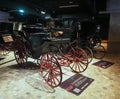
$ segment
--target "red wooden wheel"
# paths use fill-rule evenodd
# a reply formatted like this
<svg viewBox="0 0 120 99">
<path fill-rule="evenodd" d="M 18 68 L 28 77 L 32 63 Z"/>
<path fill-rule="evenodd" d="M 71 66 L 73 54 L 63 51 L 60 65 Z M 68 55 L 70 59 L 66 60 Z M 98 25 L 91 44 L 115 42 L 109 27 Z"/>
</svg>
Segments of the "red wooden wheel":
<svg viewBox="0 0 120 99">
<path fill-rule="evenodd" d="M 21 51 L 15 50 L 14 53 L 15 58 L 17 63 L 19 64 L 17 65 L 24 66 L 25 67 L 27 62 L 27 58 L 26 53 Z"/>
<path fill-rule="evenodd" d="M 69 55 L 69 58 L 71 61 L 70 67 L 74 72 L 79 73 L 80 73 L 86 70 L 88 66 L 88 58 L 86 53 L 83 49 L 75 47 L 76 48 L 71 49 L 69 53 L 70 57 Z"/>
<path fill-rule="evenodd" d="M 25 67 L 27 62 L 26 48 L 24 44 L 20 38 L 19 38 L 15 41 L 14 46 L 14 54 L 16 61 L 18 64 L 18 65 L 23 66 Z"/>
<path fill-rule="evenodd" d="M 7 55 L 10 51 L 9 45 L 8 47 L 7 44 L 0 44 L 0 54 L 3 55 Z"/>
<path fill-rule="evenodd" d="M 41 54 L 40 63 L 40 71 L 43 78 L 48 84 L 49 85 L 52 87 L 56 87 L 61 83 L 62 79 L 62 71 L 60 66 L 56 58 L 53 56 L 49 54 L 43 54 L 42 56 Z"/>
</svg>

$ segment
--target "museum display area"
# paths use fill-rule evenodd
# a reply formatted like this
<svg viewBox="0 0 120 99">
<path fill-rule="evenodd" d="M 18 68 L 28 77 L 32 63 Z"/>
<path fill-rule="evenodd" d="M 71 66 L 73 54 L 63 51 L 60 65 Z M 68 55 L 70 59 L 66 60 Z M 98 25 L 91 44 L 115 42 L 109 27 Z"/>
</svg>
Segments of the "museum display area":
<svg viewBox="0 0 120 99">
<path fill-rule="evenodd" d="M 109 0 L 69 0 L 63 1 L 55 0 L 48 1 L 44 0 L 35 0 L 37 1 L 30 0 L 29 2 L 24 0 L 19 1 L 15 0 L 3 0 L 0 5 L 0 99 L 61 99 L 119 99 L 120 97 L 120 65 L 119 35 L 119 15 L 120 7 L 118 6 L 120 3 L 119 1 Z"/>
<path fill-rule="evenodd" d="M 78 98 L 86 99 L 90 98 L 90 97 L 94 99 L 96 98 L 101 99 L 101 98 L 108 99 L 118 99 L 120 93 L 119 91 L 120 87 L 119 86 L 120 82 L 119 77 L 120 77 L 119 73 L 120 69 L 119 67 L 120 61 L 119 63 L 120 57 L 120 55 L 116 54 L 107 54 L 104 59 L 105 60 L 110 62 L 114 62 L 114 64 L 110 65 L 111 66 L 105 69 L 98 66 L 93 65 L 93 63 L 100 61 L 96 59 L 95 59 L 90 63 L 86 71 L 80 74 L 83 76 L 93 79 L 93 82 L 82 92 L 78 95 L 74 94 L 59 86 L 55 88 L 54 89 L 49 86 L 43 81 L 42 82 L 41 77 L 39 73 L 39 67 L 35 64 L 32 62 L 35 60 L 29 59 L 29 61 L 25 69 L 18 66 L 14 58 L 13 52 L 12 52 L 7 55 L 7 58 L 0 61 L 0 75 L 1 78 L 0 83 L 1 81 L 0 87 L 1 85 L 0 92 L 0 97 L 4 99 L 8 98 L 12 99 L 21 98 L 25 99 L 30 97 L 32 99 L 40 99 L 38 98 L 47 99 L 62 99 L 66 98 L 73 99 L 80 99 Z M 63 82 L 69 78 L 76 74 L 75 73 L 71 71 L 70 67 L 66 67 L 62 66 L 62 72 L 63 78 L 62 82 Z"/>
</svg>

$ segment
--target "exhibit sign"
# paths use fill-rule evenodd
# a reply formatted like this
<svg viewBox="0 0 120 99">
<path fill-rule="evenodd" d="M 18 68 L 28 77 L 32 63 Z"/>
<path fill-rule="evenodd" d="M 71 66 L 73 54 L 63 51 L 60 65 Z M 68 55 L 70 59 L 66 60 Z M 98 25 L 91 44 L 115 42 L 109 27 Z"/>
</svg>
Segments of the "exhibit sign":
<svg viewBox="0 0 120 99">
<path fill-rule="evenodd" d="M 78 74 L 76 74 L 74 75 L 61 83 L 60 87 L 61 87 L 70 92 L 76 95 L 80 95 L 80 93 L 84 91 L 94 80 L 94 79 Z"/>
<path fill-rule="evenodd" d="M 109 61 L 102 60 L 98 61 L 92 64 L 94 65 L 105 69 L 113 65 L 114 63 Z"/>
</svg>

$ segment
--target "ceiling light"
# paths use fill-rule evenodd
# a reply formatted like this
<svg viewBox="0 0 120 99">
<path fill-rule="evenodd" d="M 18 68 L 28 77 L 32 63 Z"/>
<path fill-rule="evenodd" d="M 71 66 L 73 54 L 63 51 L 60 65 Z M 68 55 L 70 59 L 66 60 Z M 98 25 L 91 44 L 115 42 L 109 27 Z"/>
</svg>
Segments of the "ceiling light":
<svg viewBox="0 0 120 99">
<path fill-rule="evenodd" d="M 72 4 L 74 2 L 70 1 L 69 4 Z"/>
<path fill-rule="evenodd" d="M 65 5 L 63 6 L 59 6 L 59 8 L 68 8 L 75 7 L 79 7 L 79 5 Z"/>
<path fill-rule="evenodd" d="M 24 10 L 20 9 L 19 11 L 20 13 L 24 13 Z"/>
<path fill-rule="evenodd" d="M 45 14 L 47 12 L 41 11 L 41 14 Z"/>
<path fill-rule="evenodd" d="M 24 13 L 24 10 L 20 9 L 21 10 L 10 10 L 7 12 L 17 12 Z"/>
</svg>

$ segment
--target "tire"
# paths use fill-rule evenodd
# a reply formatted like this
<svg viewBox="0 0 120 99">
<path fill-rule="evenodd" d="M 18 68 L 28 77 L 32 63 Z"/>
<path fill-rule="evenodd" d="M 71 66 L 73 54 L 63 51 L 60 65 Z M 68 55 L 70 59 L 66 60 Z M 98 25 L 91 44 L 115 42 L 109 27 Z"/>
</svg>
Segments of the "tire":
<svg viewBox="0 0 120 99">
<path fill-rule="evenodd" d="M 93 55 L 96 59 L 100 59 L 104 58 L 106 52 L 104 47 L 101 45 L 97 45 L 93 47 Z"/>
<path fill-rule="evenodd" d="M 93 54 L 92 50 L 88 47 L 83 47 L 83 48 L 87 55 L 88 59 L 88 65 L 93 59 Z"/>
</svg>

